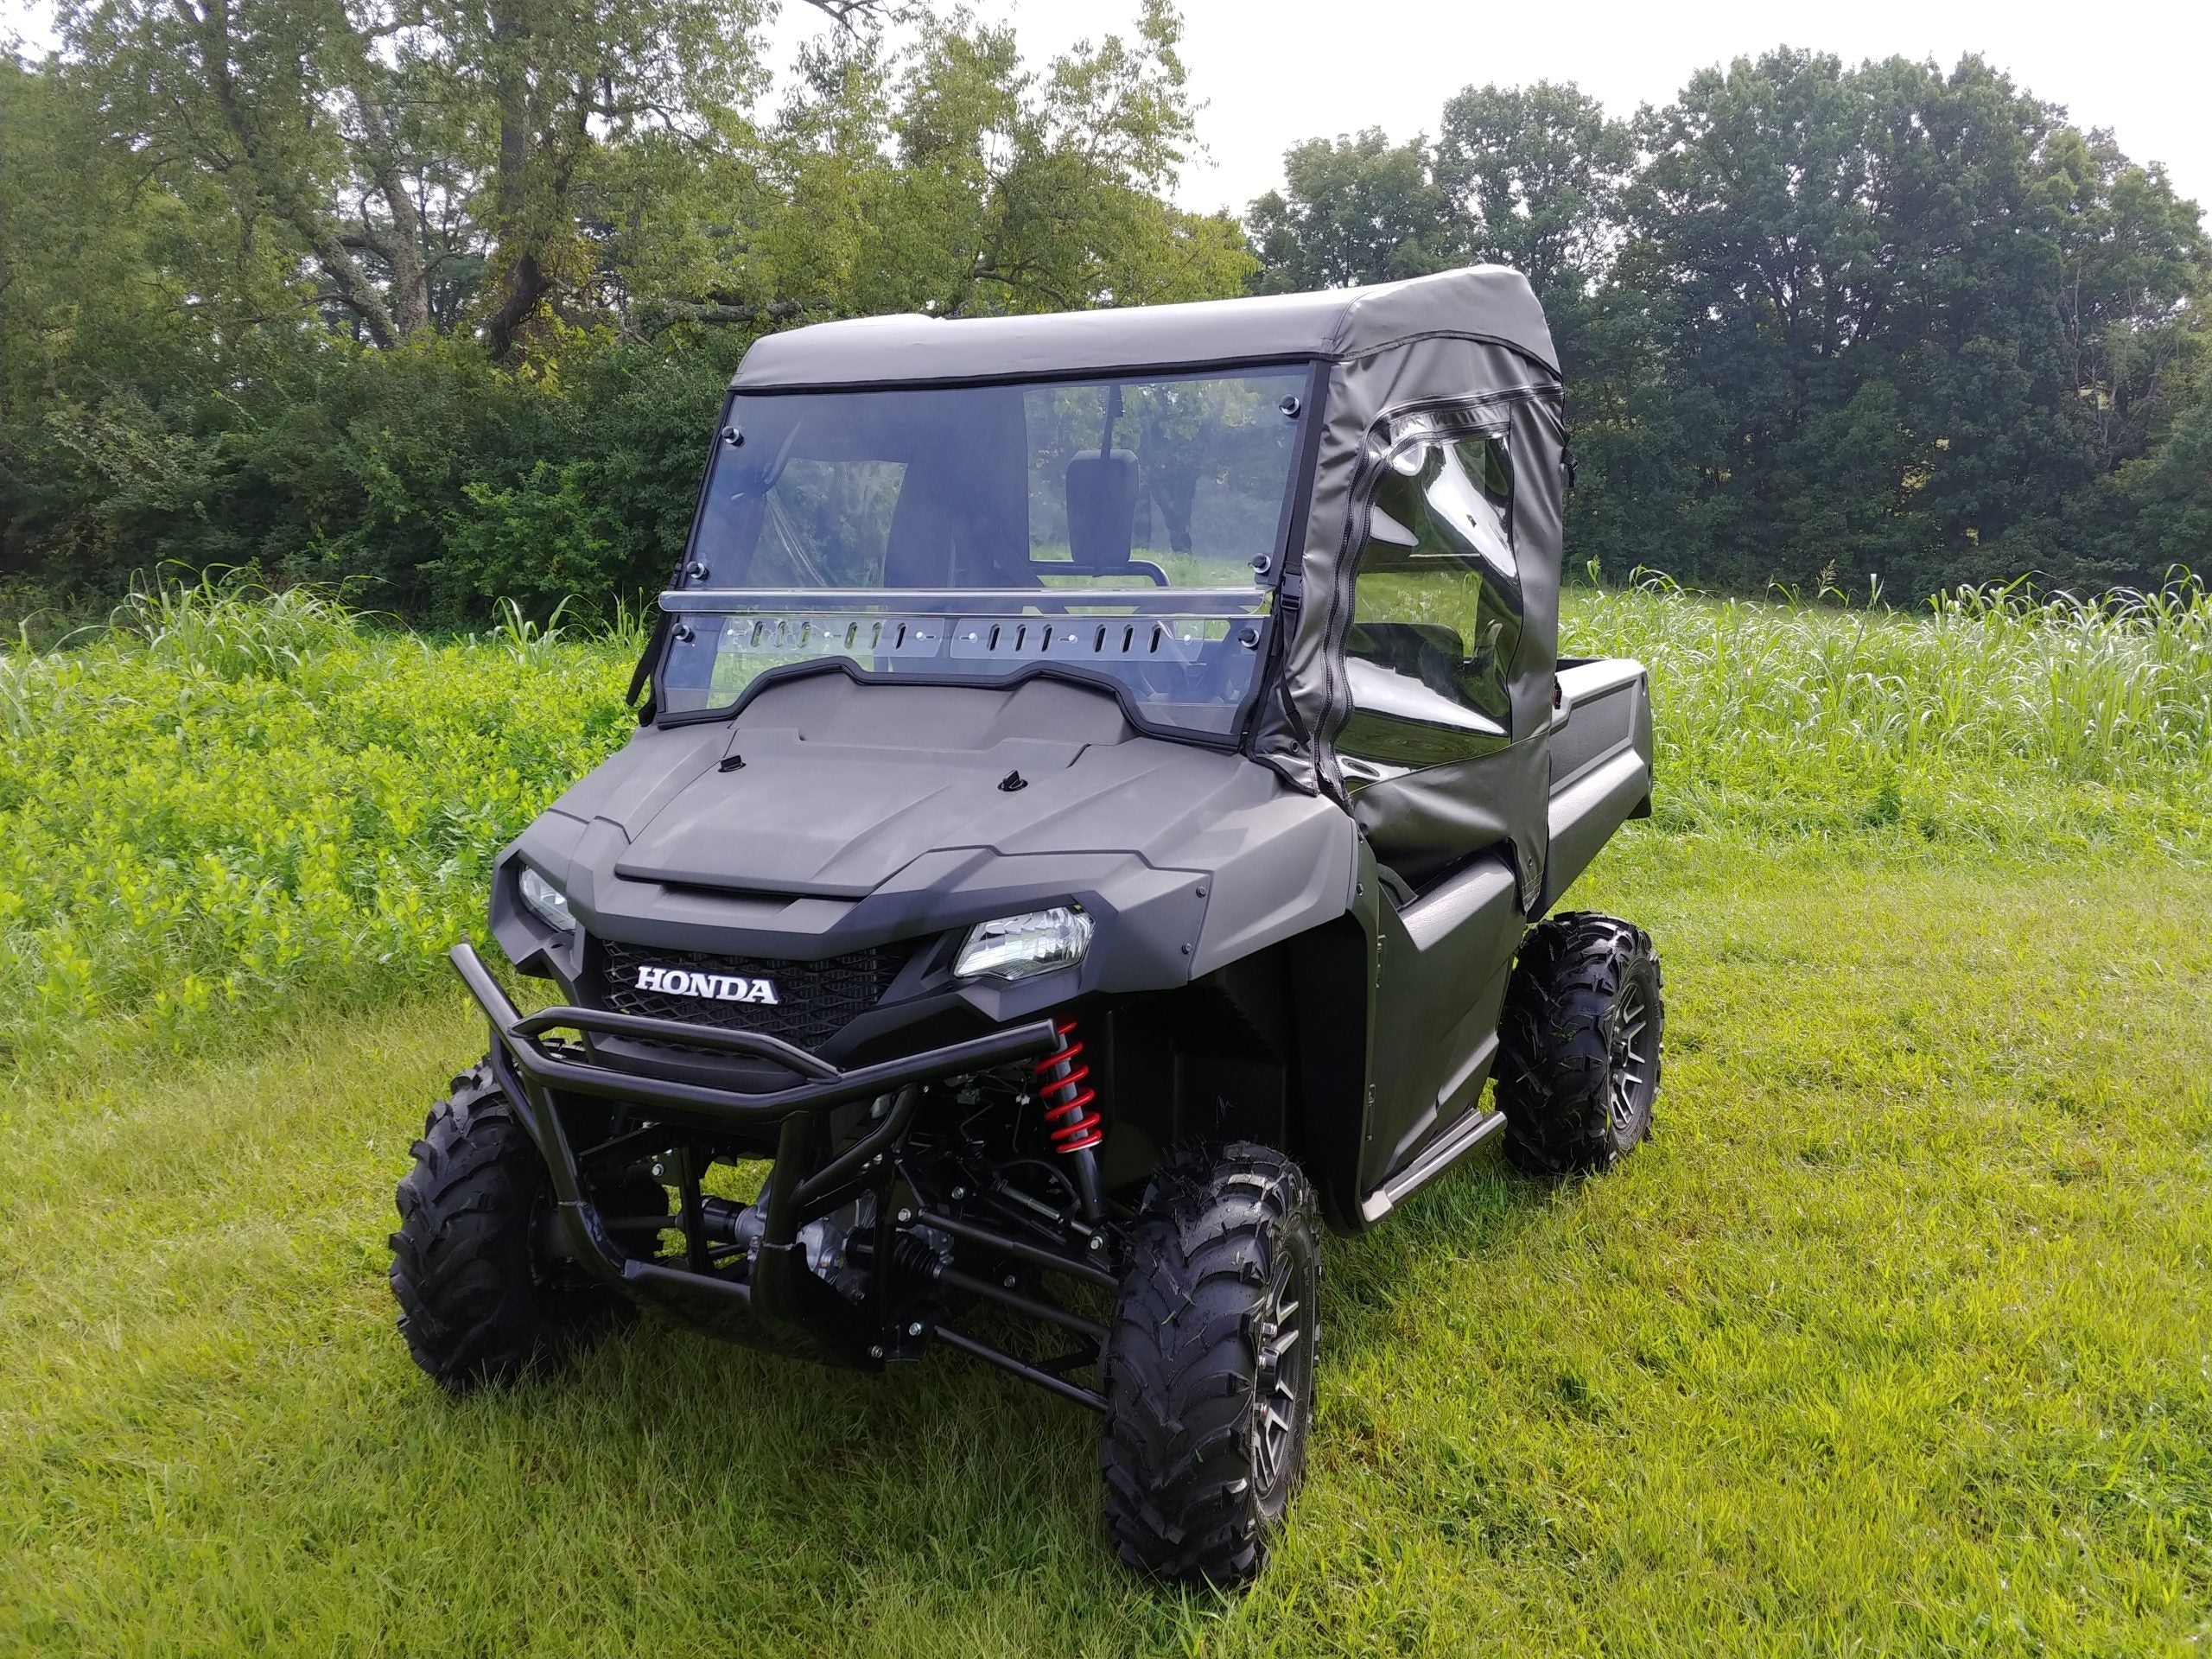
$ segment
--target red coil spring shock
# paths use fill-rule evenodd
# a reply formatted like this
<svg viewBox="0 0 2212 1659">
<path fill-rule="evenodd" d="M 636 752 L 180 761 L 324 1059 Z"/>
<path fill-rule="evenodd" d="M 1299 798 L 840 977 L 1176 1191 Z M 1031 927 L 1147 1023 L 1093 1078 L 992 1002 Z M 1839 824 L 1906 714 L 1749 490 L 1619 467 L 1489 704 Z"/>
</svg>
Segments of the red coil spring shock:
<svg viewBox="0 0 2212 1659">
<path fill-rule="evenodd" d="M 1077 1022 L 1070 1018 L 1056 1024 L 1058 1048 L 1035 1065 L 1039 1093 L 1046 1106 L 1045 1118 L 1055 1150 L 1067 1154 L 1086 1152 L 1102 1143 L 1101 1115 L 1091 1109 L 1096 1093 L 1084 1084 L 1091 1069 L 1079 1060 L 1084 1046 L 1076 1036 Z"/>
</svg>

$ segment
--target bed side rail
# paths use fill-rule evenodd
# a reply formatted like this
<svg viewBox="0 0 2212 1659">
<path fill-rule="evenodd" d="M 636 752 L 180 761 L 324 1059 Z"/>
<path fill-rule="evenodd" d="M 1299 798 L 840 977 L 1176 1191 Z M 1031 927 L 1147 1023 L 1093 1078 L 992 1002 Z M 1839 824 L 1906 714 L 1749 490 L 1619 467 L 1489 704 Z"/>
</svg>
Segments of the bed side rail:
<svg viewBox="0 0 2212 1659">
<path fill-rule="evenodd" d="M 1618 828 L 1631 817 L 1649 816 L 1653 783 L 1653 729 L 1648 674 L 1643 664 L 1631 659 L 1562 660 L 1557 676 L 1559 696 L 1550 734 L 1553 783 L 1548 810 L 1550 847 L 1539 914 L 1551 908 Z"/>
</svg>

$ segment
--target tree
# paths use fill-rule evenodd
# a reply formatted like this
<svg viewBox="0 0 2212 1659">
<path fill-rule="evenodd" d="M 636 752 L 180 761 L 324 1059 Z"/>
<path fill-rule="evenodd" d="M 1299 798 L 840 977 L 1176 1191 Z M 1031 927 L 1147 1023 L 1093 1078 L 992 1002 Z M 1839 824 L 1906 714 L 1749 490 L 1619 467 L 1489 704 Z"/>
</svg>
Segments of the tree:
<svg viewBox="0 0 2212 1659">
<path fill-rule="evenodd" d="M 2141 585 L 2161 580 L 2176 566 L 2202 574 L 2212 569 L 2212 375 L 2203 376 L 2186 399 L 2180 399 L 2164 431 L 2142 458 L 2122 465 L 2093 507 L 2096 523 L 2108 539 L 2110 569 L 2130 575 Z"/>
<path fill-rule="evenodd" d="M 899 308 L 951 315 L 1204 297 L 1238 290 L 1252 262 L 1233 220 L 1182 213 L 1165 199 L 1192 130 L 1173 11 L 1149 0 L 1132 29 L 1030 67 L 1009 35 L 960 15 L 891 29 L 865 0 L 817 0 L 839 17 L 780 111 L 759 111 L 754 0 L 627 0 L 575 12 L 527 1 L 384 0 L 84 0 L 67 13 L 65 51 L 35 69 L 7 61 L 0 96 L 0 582 L 97 594 L 164 559 L 364 584 L 368 601 L 415 617 L 458 622 L 504 594 L 547 609 L 568 592 L 603 607 L 658 581 L 687 530 L 702 435 L 721 385 L 753 335 L 790 322 Z"/>
<path fill-rule="evenodd" d="M 748 183 L 734 162 L 712 164 L 703 206 L 661 299 L 639 309 L 647 327 L 753 326 L 838 315 L 915 309 L 944 316 L 1192 299 L 1235 290 L 1251 264 L 1233 220 L 1180 212 L 1166 200 L 1192 129 L 1173 13 L 1153 3 L 1131 35 L 1084 43 L 1037 71 L 1023 64 L 1012 33 L 962 18 L 922 23 L 906 50 L 894 50 L 881 32 L 867 27 L 833 35 L 803 55 L 798 86 L 762 138 L 758 171 Z"/>
<path fill-rule="evenodd" d="M 2204 347 L 2201 316 L 2192 320 L 2186 302 L 2206 290 L 2212 271 L 2196 205 L 2177 199 L 2162 167 L 2136 165 L 2120 151 L 2110 132 L 2055 130 L 2039 160 L 2041 202 L 2056 219 L 2056 265 L 2053 289 L 2075 395 L 2088 414 L 2097 468 L 2107 473 L 2145 453 L 2164 413 L 2164 395 L 2188 381 Z"/>
<path fill-rule="evenodd" d="M 2205 247 L 2193 207 L 2174 201 L 2170 188 L 1971 56 L 1949 73 L 1897 59 L 1847 71 L 1832 58 L 1780 52 L 1695 76 L 1678 102 L 1646 118 L 1641 140 L 1650 158 L 1630 196 L 1631 243 L 1618 278 L 1651 297 L 1669 335 L 1666 371 L 1683 407 L 1704 411 L 1681 489 L 1709 569 L 1735 582 L 1880 575 L 1911 588 L 2065 563 L 2052 531 L 2113 456 L 2139 450 L 2143 435 L 2124 433 L 2128 414 L 2180 346 L 2171 327 L 2178 301 L 2201 276 Z"/>
<path fill-rule="evenodd" d="M 536 330 L 594 319 L 618 291 L 599 256 L 612 227 L 594 215 L 609 188 L 634 187 L 671 148 L 741 145 L 749 135 L 741 112 L 760 82 L 757 0 L 620 0 L 576 10 L 525 0 L 79 0 L 62 14 L 69 70 L 94 92 L 120 142 L 168 181 L 190 170 L 222 183 L 242 233 L 278 233 L 315 278 L 299 301 L 329 308 L 379 348 L 433 329 L 480 331 L 494 357 L 506 359 Z M 867 16 L 868 0 L 815 0 L 843 21 Z"/>
<path fill-rule="evenodd" d="M 223 226 L 221 192 L 199 178 L 181 192 L 148 186 L 138 157 L 109 142 L 102 115 L 72 82 L 0 55 L 0 582 L 27 577 L 49 592 L 101 576 L 111 558 L 111 526 L 99 504 L 128 491 L 189 504 L 201 470 L 191 442 L 181 442 L 162 410 L 188 411 L 274 368 L 286 345 L 263 334 L 262 320 L 276 314 L 292 321 L 290 266 L 262 238 Z"/>
<path fill-rule="evenodd" d="M 1255 285 L 1262 292 L 1284 292 L 1389 281 L 1449 268 L 1465 258 L 1465 231 L 1432 174 L 1430 156 L 1423 138 L 1393 147 L 1379 128 L 1349 137 L 1310 140 L 1285 153 L 1286 189 L 1262 195 L 1251 205 L 1250 223 L 1261 270 Z"/>
<path fill-rule="evenodd" d="M 1605 279 L 1619 233 L 1621 200 L 1637 165 L 1635 143 L 1628 124 L 1609 118 L 1597 101 L 1571 84 L 1541 82 L 1528 88 L 1468 87 L 1445 104 L 1434 160 L 1435 180 L 1465 225 L 1465 246 L 1477 258 L 1511 265 L 1526 275 L 1547 305 L 1587 296 Z"/>
<path fill-rule="evenodd" d="M 1565 382 L 1567 417 L 1582 436 L 1582 452 L 1617 468 L 1624 459 L 1619 438 L 1639 430 L 1637 383 L 1648 360 L 1651 324 L 1641 296 L 1607 284 L 1624 233 L 1624 200 L 1637 169 L 1636 144 L 1628 124 L 1608 118 L 1599 103 L 1572 85 L 1545 82 L 1527 88 L 1468 87 L 1447 100 L 1443 110 L 1434 165 L 1436 181 L 1459 216 L 1459 240 L 1472 257 L 1512 266 L 1526 275 L 1544 308 Z M 1589 496 L 1569 503 L 1578 521 L 1588 516 Z"/>
<path fill-rule="evenodd" d="M 1785 49 L 1698 73 L 1670 104 L 1623 124 L 1571 86 L 1466 88 L 1444 105 L 1434 146 L 1318 138 L 1288 153 L 1285 188 L 1253 205 L 1265 289 L 1384 280 L 1465 258 L 1502 261 L 1524 271 L 1545 306 L 1563 370 L 1582 478 L 1567 512 L 1575 554 L 1623 569 L 1642 563 L 1726 586 L 1850 584 L 1873 575 L 1904 591 L 2033 571 L 2089 587 L 2146 579 L 2166 549 L 2188 545 L 2212 482 L 2195 473 L 2207 337 L 2190 301 L 2212 286 L 2199 213 L 2166 180 L 1971 56 L 1949 71 L 1901 59 L 1861 65 Z"/>
<path fill-rule="evenodd" d="M 1148 0 L 1133 35 L 1082 43 L 1036 73 L 1023 67 L 1011 32 L 965 20 L 927 24 L 880 124 L 889 167 L 866 169 L 869 187 L 853 207 L 865 224 L 857 275 L 857 309 L 915 308 L 945 315 L 1161 302 L 1218 294 L 1240 283 L 1249 263 L 1233 222 L 1175 211 L 1166 202 L 1192 135 L 1192 118 L 1178 48 L 1181 24 L 1159 0 Z"/>
</svg>

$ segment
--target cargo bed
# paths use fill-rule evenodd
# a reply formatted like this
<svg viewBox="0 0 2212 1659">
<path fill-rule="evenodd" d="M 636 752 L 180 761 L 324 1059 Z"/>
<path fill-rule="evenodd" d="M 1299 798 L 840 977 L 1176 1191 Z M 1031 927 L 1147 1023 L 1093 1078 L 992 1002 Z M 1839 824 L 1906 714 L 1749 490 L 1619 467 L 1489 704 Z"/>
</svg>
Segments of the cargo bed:
<svg viewBox="0 0 2212 1659">
<path fill-rule="evenodd" d="M 1549 805 L 1549 855 L 1539 914 L 1551 907 L 1623 823 L 1649 815 L 1653 780 L 1653 729 L 1648 672 L 1641 663 L 1624 658 L 1560 658 L 1557 672 L 1558 697 L 1550 738 L 1552 785 Z"/>
</svg>

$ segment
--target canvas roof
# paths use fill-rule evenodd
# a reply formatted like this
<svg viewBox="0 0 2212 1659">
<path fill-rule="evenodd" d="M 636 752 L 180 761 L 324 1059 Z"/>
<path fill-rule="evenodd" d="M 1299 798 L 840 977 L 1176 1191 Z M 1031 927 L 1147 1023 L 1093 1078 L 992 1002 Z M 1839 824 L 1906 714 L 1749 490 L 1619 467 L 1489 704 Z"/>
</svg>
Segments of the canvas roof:
<svg viewBox="0 0 2212 1659">
<path fill-rule="evenodd" d="M 1254 362 L 1359 359 L 1412 339 L 1451 337 L 1501 343 L 1557 373 L 1554 346 L 1541 308 L 1522 275 L 1505 266 L 1480 265 L 1375 286 L 1220 301 L 1027 315 L 948 320 L 907 315 L 829 322 L 764 336 L 751 346 L 731 384 L 736 391 L 1011 379 L 1132 369 L 1168 371 Z"/>
</svg>

